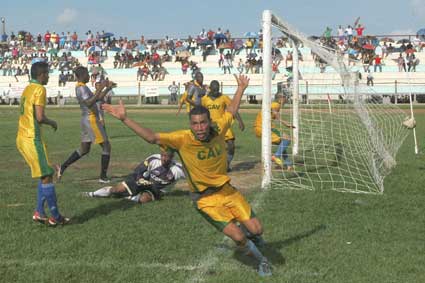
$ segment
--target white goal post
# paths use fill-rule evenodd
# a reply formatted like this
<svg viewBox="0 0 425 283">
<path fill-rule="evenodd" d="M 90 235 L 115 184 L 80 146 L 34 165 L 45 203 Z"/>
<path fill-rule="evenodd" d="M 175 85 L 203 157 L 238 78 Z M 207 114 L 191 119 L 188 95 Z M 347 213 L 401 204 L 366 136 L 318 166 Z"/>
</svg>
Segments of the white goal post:
<svg viewBox="0 0 425 283">
<path fill-rule="evenodd" d="M 367 193 L 383 193 L 383 179 L 396 164 L 395 157 L 399 148 L 409 133 L 402 123 L 406 115 L 395 104 L 383 104 L 383 96 L 358 81 L 358 71 L 350 69 L 347 65 L 348 58 L 321 42 L 311 40 L 268 10 L 264 10 L 262 17 L 263 41 L 263 80 L 262 111 L 262 188 L 319 189 L 328 189 L 346 192 Z M 292 49 L 292 81 L 290 85 L 290 94 L 292 102 L 292 109 L 284 120 L 289 120 L 294 127 L 291 131 L 281 126 L 283 132 L 290 132 L 290 146 L 282 157 L 293 166 L 282 166 L 279 170 L 272 162 L 272 146 L 271 104 L 273 97 L 272 84 L 273 36 L 272 27 L 281 32 L 274 37 L 285 35 Z M 300 100 L 301 94 L 307 98 L 305 87 L 301 88 L 299 73 L 318 83 L 308 95 L 319 97 L 314 103 L 306 103 Z M 314 65 L 318 57 L 322 66 Z M 297 55 L 303 51 L 303 62 Z"/>
</svg>

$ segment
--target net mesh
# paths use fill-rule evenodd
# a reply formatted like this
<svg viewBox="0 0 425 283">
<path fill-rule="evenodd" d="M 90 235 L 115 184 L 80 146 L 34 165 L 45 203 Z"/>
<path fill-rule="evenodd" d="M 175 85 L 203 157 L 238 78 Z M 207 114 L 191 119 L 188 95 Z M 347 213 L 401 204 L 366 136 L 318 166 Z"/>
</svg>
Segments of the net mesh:
<svg viewBox="0 0 425 283">
<path fill-rule="evenodd" d="M 359 79 L 359 66 L 348 67 L 348 58 L 316 41 L 311 40 L 282 20 L 273 15 L 272 24 L 300 46 L 300 59 L 299 63 L 300 81 L 299 91 L 300 95 L 298 133 L 299 131 L 298 154 L 292 155 L 291 146 L 287 149 L 288 157 L 293 166 L 293 170 L 277 165 L 272 167 L 272 187 L 277 188 L 337 190 L 347 192 L 370 193 L 382 193 L 384 189 L 384 178 L 396 164 L 396 153 L 409 133 L 402 123 L 407 114 L 394 104 L 386 103 L 390 98 L 375 91 L 365 84 L 366 78 Z M 294 121 L 293 112 L 288 105 L 281 111 L 281 120 Z M 283 85 L 283 92 L 291 97 L 294 85 L 289 78 Z M 277 127 L 281 132 L 291 135 L 292 131 L 281 122 Z M 278 149 L 274 146 L 271 154 L 275 154 Z"/>
</svg>

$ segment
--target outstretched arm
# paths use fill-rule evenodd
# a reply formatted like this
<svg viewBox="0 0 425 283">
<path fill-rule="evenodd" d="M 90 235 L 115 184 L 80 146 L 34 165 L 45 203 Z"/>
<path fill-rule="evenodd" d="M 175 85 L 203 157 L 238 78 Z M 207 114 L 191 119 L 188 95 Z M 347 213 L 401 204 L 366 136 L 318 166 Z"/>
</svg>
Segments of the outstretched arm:
<svg viewBox="0 0 425 283">
<path fill-rule="evenodd" d="M 247 87 L 248 87 L 249 83 L 249 79 L 246 75 L 241 75 L 237 76 L 235 73 L 234 76 L 238 84 L 238 86 L 235 94 L 230 104 L 226 109 L 226 111 L 230 112 L 233 116 L 235 116 L 239 109 L 241 99 L 244 92 Z"/>
<path fill-rule="evenodd" d="M 284 120 L 281 120 L 279 121 L 287 127 L 290 128 L 295 128 L 295 126 L 294 126 L 288 122 Z"/>
<path fill-rule="evenodd" d="M 120 99 L 119 105 L 114 106 L 109 104 L 103 104 L 102 109 L 124 123 L 128 127 L 132 130 L 139 136 L 149 143 L 154 144 L 159 144 L 159 135 L 150 129 L 140 126 L 139 124 L 127 117 L 126 110 L 124 104 Z"/>
</svg>

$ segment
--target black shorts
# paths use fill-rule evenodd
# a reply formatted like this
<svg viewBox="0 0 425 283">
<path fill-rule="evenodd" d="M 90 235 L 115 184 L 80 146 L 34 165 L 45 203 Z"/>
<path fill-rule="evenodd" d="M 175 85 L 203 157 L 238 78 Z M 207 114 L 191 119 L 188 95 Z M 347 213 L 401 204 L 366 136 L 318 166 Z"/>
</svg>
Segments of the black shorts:
<svg viewBox="0 0 425 283">
<path fill-rule="evenodd" d="M 136 174 L 132 174 L 127 177 L 123 183 L 127 190 L 128 194 L 132 196 L 141 193 L 146 192 L 150 194 L 153 200 L 159 200 L 162 198 L 163 192 L 153 183 L 142 178 L 138 179 Z"/>
</svg>

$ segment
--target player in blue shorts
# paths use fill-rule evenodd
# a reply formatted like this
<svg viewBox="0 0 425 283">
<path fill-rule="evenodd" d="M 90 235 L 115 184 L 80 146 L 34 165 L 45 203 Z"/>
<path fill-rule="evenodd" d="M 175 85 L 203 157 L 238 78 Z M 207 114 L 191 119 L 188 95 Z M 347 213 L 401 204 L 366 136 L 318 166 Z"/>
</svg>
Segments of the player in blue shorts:
<svg viewBox="0 0 425 283">
<path fill-rule="evenodd" d="M 61 225 L 69 223 L 70 219 L 65 217 L 60 214 L 57 202 L 55 187 L 53 180 L 54 170 L 51 166 L 48 157 L 47 148 L 43 136 L 43 124 L 52 127 L 56 132 L 57 128 L 57 123 L 53 120 L 48 118 L 45 111 L 46 99 L 46 90 L 44 86 L 47 84 L 49 77 L 49 68 L 47 62 L 36 62 L 31 67 L 31 80 L 29 84 L 23 91 L 20 101 L 20 112 L 16 142 L 17 148 L 30 168 L 33 178 L 39 178 L 37 198 L 37 206 L 32 218 L 37 222 L 49 224 L 51 226 Z M 47 218 L 44 208 L 46 201 L 52 217 Z"/>
</svg>

